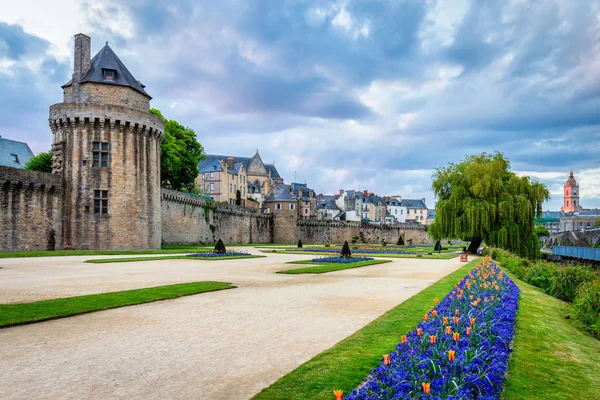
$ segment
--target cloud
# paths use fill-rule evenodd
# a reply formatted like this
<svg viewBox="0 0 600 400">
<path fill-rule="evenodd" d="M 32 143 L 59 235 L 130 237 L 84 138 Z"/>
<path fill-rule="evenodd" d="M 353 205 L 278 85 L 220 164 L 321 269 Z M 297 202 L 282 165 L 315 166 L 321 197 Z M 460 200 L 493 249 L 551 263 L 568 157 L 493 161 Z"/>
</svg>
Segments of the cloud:
<svg viewBox="0 0 600 400">
<path fill-rule="evenodd" d="M 431 207 L 434 202 L 430 189 L 431 170 L 475 153 L 501 151 L 511 160 L 512 169 L 536 176 L 550 187 L 554 195 L 547 208 L 560 208 L 562 184 L 572 167 L 580 181 L 583 206 L 600 207 L 600 195 L 597 185 L 600 144 L 600 7 L 597 1 L 498 2 L 423 0 L 313 0 L 257 1 L 241 3 L 234 0 L 212 2 L 145 0 L 122 2 L 116 0 L 75 2 L 61 0 L 74 14 L 51 14 L 57 30 L 43 29 L 43 13 L 17 2 L 0 20 L 0 90 L 11 95 L 1 97 L 0 131 L 3 136 L 25 137 L 36 151 L 48 148 L 51 137 L 46 125 L 47 107 L 61 98 L 60 85 L 69 79 L 71 61 L 69 36 L 80 31 L 91 34 L 94 52 L 107 40 L 136 78 L 144 82 L 156 108 L 193 129 L 208 152 L 251 156 L 258 147 L 264 160 L 274 161 L 287 182 L 295 176 L 319 191 L 334 192 L 341 188 L 365 188 L 380 193 L 425 198 Z"/>
</svg>

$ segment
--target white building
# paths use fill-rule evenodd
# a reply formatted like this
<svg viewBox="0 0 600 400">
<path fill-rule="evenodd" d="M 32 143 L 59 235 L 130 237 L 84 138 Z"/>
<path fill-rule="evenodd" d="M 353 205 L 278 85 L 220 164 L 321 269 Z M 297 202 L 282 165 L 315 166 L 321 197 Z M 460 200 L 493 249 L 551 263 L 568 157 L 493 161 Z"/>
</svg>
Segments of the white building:
<svg viewBox="0 0 600 400">
<path fill-rule="evenodd" d="M 388 219 L 391 220 L 390 217 L 394 218 L 397 222 L 402 223 L 406 223 L 407 211 L 407 206 L 402 204 L 402 200 L 400 196 L 386 196 L 385 199 L 389 216 L 386 216 L 386 223 L 388 223 Z"/>
</svg>

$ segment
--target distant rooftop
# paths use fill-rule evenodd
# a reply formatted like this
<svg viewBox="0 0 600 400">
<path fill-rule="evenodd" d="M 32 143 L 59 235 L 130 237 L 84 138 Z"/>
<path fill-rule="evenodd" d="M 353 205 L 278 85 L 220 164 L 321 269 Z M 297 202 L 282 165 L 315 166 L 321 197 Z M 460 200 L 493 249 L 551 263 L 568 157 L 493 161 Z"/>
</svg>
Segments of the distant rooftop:
<svg viewBox="0 0 600 400">
<path fill-rule="evenodd" d="M 34 155 L 27 143 L 22 142 L 0 137 L 0 166 L 5 166 L 18 168 L 22 168 L 28 160 L 34 156 Z"/>
</svg>

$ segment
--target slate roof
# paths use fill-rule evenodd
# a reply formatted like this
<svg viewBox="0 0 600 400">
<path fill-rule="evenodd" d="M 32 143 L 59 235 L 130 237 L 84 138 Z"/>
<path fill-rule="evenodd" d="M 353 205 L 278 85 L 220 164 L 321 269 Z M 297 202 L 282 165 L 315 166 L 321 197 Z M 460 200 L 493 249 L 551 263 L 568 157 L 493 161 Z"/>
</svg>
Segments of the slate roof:
<svg viewBox="0 0 600 400">
<path fill-rule="evenodd" d="M 231 156 L 211 154 L 207 154 L 204 160 L 201 160 L 198 164 L 198 169 L 201 174 L 203 169 L 207 165 L 211 163 L 215 160 L 223 160 L 227 161 L 228 157 L 232 157 Z M 251 161 L 253 157 L 241 157 L 233 156 L 236 162 L 242 163 L 247 171 Z M 264 164 L 268 174 L 269 170 L 271 173 L 271 177 L 277 179 L 277 178 L 281 179 L 281 177 L 273 164 Z"/>
<path fill-rule="evenodd" d="M 422 199 L 402 199 L 402 203 L 401 201 L 402 206 L 409 208 L 416 209 L 427 209 L 426 205 Z"/>
<path fill-rule="evenodd" d="M 0 137 L 0 166 L 5 166 L 18 168 L 22 168 L 28 160 L 34 156 L 34 155 L 29 147 L 26 143 L 12 140 Z M 12 155 L 16 155 L 18 162 L 15 162 L 15 157 Z"/>
<path fill-rule="evenodd" d="M 79 83 L 91 82 L 116 85 L 129 87 L 152 99 L 151 97 L 144 89 L 145 86 L 138 81 L 133 76 L 107 43 L 91 60 L 91 64 L 90 68 L 80 80 Z M 110 81 L 104 79 L 103 69 L 107 69 L 117 71 L 114 80 Z M 72 80 L 61 87 L 66 87 L 72 85 Z"/>
<path fill-rule="evenodd" d="M 437 210 L 431 209 L 429 211 L 428 209 L 427 217 L 425 218 L 430 219 L 435 219 L 437 214 L 436 211 Z"/>
<path fill-rule="evenodd" d="M 297 200 L 291 196 L 288 190 L 287 185 L 281 184 L 274 188 L 273 190 L 269 195 L 265 201 L 266 202 L 289 201 L 295 202 Z"/>
<path fill-rule="evenodd" d="M 318 201 L 316 204 L 316 209 L 333 210 L 340 210 L 340 209 L 337 205 L 334 200 L 326 200 L 322 201 Z"/>
</svg>

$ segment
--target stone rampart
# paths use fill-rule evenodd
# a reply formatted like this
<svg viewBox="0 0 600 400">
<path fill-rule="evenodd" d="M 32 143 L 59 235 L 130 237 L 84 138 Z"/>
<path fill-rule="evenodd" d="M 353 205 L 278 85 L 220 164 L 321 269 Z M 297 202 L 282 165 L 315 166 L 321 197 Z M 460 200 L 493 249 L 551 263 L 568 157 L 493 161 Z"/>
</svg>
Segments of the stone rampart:
<svg viewBox="0 0 600 400">
<path fill-rule="evenodd" d="M 170 190 L 162 189 L 161 197 L 162 225 L 162 244 L 211 244 L 221 239 L 226 243 L 268 243 L 272 241 L 273 231 L 272 216 L 261 214 L 259 210 L 249 208 L 218 203 L 190 194 Z"/>
<path fill-rule="evenodd" d="M 374 243 L 379 243 L 383 240 L 391 244 L 395 244 L 401 234 L 405 234 L 405 241 L 412 239 L 414 244 L 421 243 L 433 243 L 424 226 L 414 225 L 382 226 L 357 222 L 329 221 L 297 220 L 296 224 L 297 238 L 304 243 L 342 243 L 346 240 L 350 242 L 353 237 L 359 237 L 359 242 Z"/>
<path fill-rule="evenodd" d="M 30 171 L 8 167 L 0 166 L 0 251 L 22 251 L 53 250 L 60 247 L 61 240 L 61 180 L 59 176 L 44 172 Z"/>
</svg>

